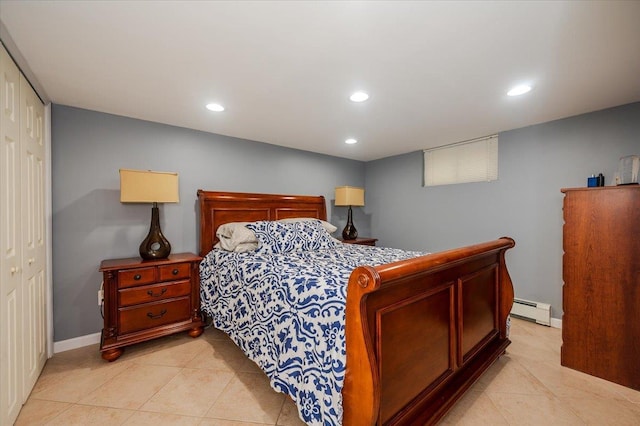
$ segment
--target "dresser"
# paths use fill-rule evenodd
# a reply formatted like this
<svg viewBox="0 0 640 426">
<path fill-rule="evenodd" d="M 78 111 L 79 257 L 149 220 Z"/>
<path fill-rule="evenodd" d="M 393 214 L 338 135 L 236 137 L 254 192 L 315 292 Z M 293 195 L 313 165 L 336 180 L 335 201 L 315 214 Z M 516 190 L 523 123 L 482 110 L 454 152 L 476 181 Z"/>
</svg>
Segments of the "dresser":
<svg viewBox="0 0 640 426">
<path fill-rule="evenodd" d="M 563 189 L 564 196 L 563 213 L 564 218 L 563 237 L 563 318 L 561 360 L 561 365 L 635 389 L 640 390 L 640 289 L 640 186 L 627 186 Z"/>
<path fill-rule="evenodd" d="M 375 246 L 377 241 L 378 240 L 374 238 L 362 237 L 358 237 L 358 238 L 350 240 L 348 240 L 340 239 L 340 241 L 346 244 L 353 244 L 362 245 Z"/>
<path fill-rule="evenodd" d="M 100 349 L 105 360 L 114 362 L 123 352 L 125 346 L 183 331 L 188 331 L 190 336 L 197 337 L 203 332 L 203 323 L 200 312 L 199 283 L 199 264 L 201 257 L 191 253 L 171 254 L 167 259 L 144 261 L 138 257 L 132 258 L 104 260 L 99 268 L 103 274 L 104 296 L 104 326 L 102 333 Z"/>
</svg>

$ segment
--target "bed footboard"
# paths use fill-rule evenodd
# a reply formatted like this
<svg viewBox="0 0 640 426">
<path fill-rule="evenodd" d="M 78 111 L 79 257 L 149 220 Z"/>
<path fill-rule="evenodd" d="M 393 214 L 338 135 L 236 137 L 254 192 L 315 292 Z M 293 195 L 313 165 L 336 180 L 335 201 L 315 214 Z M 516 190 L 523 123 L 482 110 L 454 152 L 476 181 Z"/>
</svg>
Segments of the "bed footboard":
<svg viewBox="0 0 640 426">
<path fill-rule="evenodd" d="M 505 350 L 509 343 L 507 332 L 507 319 L 513 303 L 513 288 L 505 263 L 505 252 L 516 244 L 509 237 L 494 241 L 433 254 L 377 267 L 364 266 L 354 270 L 349 281 L 346 316 L 346 374 L 343 392 L 343 425 L 432 424 L 442 417 L 454 403 Z"/>
</svg>

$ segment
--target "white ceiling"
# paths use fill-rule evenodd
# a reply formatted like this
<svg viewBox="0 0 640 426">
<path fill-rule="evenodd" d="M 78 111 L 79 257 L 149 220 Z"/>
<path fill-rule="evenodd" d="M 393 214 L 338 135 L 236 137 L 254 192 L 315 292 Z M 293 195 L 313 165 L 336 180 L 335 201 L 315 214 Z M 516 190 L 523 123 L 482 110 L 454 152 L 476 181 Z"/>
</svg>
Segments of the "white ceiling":
<svg viewBox="0 0 640 426">
<path fill-rule="evenodd" d="M 57 103 L 358 160 L 371 160 L 460 141 L 640 100 L 640 1 L 463 2 L 373 1 L 296 2 L 78 1 L 0 1 L 0 19 L 44 92 L 43 97 Z M 535 88 L 527 96 L 508 98 L 505 91 L 518 82 L 531 82 Z M 347 99 L 356 89 L 370 92 L 370 100 L 359 105 Z M 222 103 L 227 110 L 214 114 L 204 108 L 208 102 Z M 356 145 L 343 144 L 349 136 L 360 140 Z"/>
</svg>

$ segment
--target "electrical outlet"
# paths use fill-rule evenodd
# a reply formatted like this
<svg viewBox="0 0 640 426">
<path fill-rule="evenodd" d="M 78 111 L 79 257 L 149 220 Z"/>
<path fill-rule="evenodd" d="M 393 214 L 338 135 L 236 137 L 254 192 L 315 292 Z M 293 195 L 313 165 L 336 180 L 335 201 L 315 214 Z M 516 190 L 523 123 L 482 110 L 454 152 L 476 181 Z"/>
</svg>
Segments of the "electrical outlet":
<svg viewBox="0 0 640 426">
<path fill-rule="evenodd" d="M 104 293 L 103 289 L 100 289 L 98 292 L 98 306 L 102 306 L 104 298 Z"/>
</svg>

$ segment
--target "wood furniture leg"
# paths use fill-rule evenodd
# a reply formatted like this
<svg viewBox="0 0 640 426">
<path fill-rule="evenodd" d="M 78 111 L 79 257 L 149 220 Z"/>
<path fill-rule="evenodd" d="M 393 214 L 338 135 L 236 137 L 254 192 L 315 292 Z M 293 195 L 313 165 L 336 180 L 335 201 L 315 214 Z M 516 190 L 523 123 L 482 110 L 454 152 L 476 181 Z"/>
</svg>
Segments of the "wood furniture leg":
<svg viewBox="0 0 640 426">
<path fill-rule="evenodd" d="M 116 360 L 123 354 L 124 350 L 123 348 L 112 348 L 114 349 L 107 350 L 102 352 L 102 358 L 107 361 L 112 362 Z"/>
</svg>

